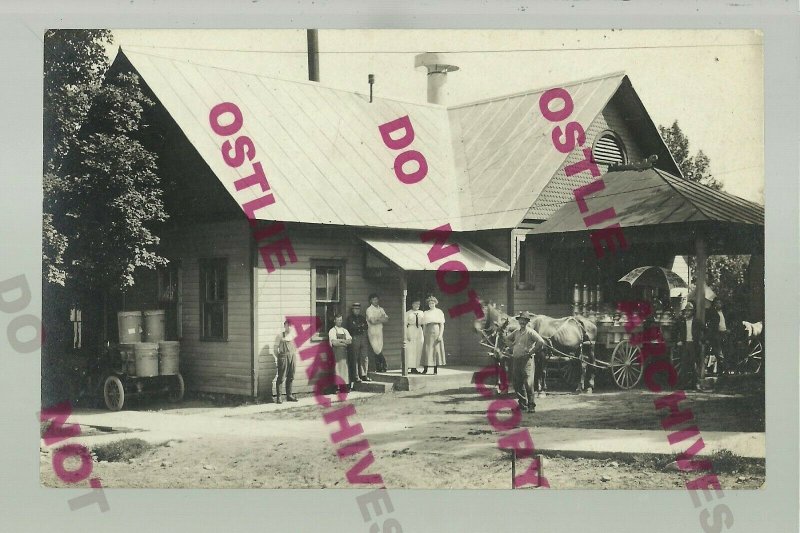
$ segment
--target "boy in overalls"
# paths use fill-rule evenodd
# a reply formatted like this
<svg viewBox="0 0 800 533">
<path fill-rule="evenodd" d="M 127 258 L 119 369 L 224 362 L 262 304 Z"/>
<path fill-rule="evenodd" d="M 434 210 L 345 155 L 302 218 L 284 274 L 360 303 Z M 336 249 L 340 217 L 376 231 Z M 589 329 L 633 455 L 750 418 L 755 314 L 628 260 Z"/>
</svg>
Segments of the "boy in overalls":
<svg viewBox="0 0 800 533">
<path fill-rule="evenodd" d="M 276 403 L 282 403 L 281 396 L 281 386 L 285 379 L 286 387 L 286 400 L 292 402 L 298 401 L 292 394 L 292 386 L 296 363 L 296 349 L 294 343 L 296 335 L 288 321 L 284 321 L 284 331 L 278 334 L 275 340 L 274 351 L 276 358 L 277 365 L 276 384 Z"/>
</svg>

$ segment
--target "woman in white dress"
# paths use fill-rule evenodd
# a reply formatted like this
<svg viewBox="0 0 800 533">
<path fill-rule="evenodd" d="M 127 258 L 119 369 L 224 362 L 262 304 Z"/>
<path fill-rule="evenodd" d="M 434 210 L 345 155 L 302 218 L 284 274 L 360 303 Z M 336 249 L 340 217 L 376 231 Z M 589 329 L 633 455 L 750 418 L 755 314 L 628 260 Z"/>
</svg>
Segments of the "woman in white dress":
<svg viewBox="0 0 800 533">
<path fill-rule="evenodd" d="M 329 330 L 328 335 L 329 344 L 333 348 L 335 363 L 335 373 L 342 381 L 337 380 L 338 390 L 342 392 L 349 390 L 349 377 L 347 355 L 347 346 L 352 343 L 352 337 L 346 328 L 342 327 L 342 323 L 343 319 L 341 314 L 337 314 L 334 319 L 334 327 Z"/>
<path fill-rule="evenodd" d="M 444 325 L 445 320 L 443 312 L 436 307 L 438 301 L 434 296 L 430 296 L 426 299 L 429 309 L 424 312 L 422 320 L 424 337 L 423 347 L 421 361 L 423 368 L 422 374 L 426 374 L 429 366 L 434 366 L 433 374 L 437 374 L 438 366 L 446 365 L 445 353 L 443 341 Z"/>
<path fill-rule="evenodd" d="M 423 313 L 420 309 L 420 299 L 414 299 L 411 303 L 412 309 L 406 312 L 405 319 L 405 342 L 404 346 L 405 350 L 406 368 L 413 374 L 419 374 L 417 368 L 420 364 L 423 345 L 423 326 L 422 321 L 423 317 Z"/>
</svg>

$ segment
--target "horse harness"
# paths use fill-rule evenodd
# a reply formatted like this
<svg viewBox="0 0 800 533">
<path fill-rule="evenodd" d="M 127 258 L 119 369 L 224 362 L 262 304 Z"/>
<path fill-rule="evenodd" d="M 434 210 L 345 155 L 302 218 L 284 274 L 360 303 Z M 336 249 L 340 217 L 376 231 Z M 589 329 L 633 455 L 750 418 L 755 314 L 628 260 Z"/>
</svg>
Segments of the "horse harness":
<svg viewBox="0 0 800 533">
<path fill-rule="evenodd" d="M 584 324 L 573 316 L 571 316 L 560 326 L 559 326 L 553 334 L 548 337 L 541 335 L 543 339 L 547 342 L 548 358 L 555 352 L 562 356 L 578 360 L 585 364 L 599 368 L 602 368 L 600 366 L 583 360 L 583 348 L 585 344 L 591 344 L 591 340 L 590 340 Z M 552 337 L 556 335 L 570 320 L 576 323 L 581 333 L 582 340 L 579 346 L 579 352 L 578 356 L 565 353 L 555 348 L 552 343 Z"/>
</svg>

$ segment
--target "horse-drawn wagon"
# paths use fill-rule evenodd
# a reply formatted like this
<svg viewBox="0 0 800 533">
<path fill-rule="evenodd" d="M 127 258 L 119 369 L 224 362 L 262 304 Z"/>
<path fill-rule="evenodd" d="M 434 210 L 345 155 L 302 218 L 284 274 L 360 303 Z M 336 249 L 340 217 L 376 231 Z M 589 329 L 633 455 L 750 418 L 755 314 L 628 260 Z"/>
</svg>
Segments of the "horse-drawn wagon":
<svg viewBox="0 0 800 533">
<path fill-rule="evenodd" d="M 641 381 L 643 371 L 640 356 L 643 345 L 631 342 L 632 337 L 642 332 L 646 328 L 642 323 L 633 328 L 626 327 L 626 315 L 608 313 L 598 316 L 594 314 L 590 317 L 579 315 L 555 319 L 541 315 L 533 315 L 531 326 L 539 332 L 547 344 L 537 360 L 538 372 L 537 387 L 545 391 L 547 375 L 555 370 L 567 386 L 582 389 L 588 372 L 589 389 L 593 387 L 595 371 L 607 372 L 620 389 L 631 389 Z M 518 328 L 515 319 L 505 314 L 491 303 L 483 308 L 486 316 L 476 327 L 481 335 L 481 345 L 489 349 L 489 355 L 499 363 L 510 356 L 510 350 L 503 341 L 504 332 Z M 666 345 L 672 363 L 678 371 L 680 364 L 679 358 L 671 343 L 673 321 L 670 312 L 658 313 L 654 318 L 661 330 L 661 339 Z M 656 342 L 645 338 L 645 342 Z"/>
</svg>

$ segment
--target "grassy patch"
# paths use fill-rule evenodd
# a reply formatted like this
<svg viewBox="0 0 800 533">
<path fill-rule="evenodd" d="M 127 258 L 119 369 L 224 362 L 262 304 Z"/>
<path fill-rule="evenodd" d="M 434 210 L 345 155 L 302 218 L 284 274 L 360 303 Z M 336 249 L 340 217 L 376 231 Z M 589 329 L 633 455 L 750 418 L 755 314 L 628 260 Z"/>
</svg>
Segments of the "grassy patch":
<svg viewBox="0 0 800 533">
<path fill-rule="evenodd" d="M 94 446 L 91 453 L 96 456 L 98 461 L 119 462 L 123 462 L 135 458 L 156 447 L 156 446 L 148 443 L 142 439 L 134 438 L 116 441 L 106 444 Z"/>
<path fill-rule="evenodd" d="M 714 472 L 721 473 L 740 473 L 765 474 L 765 463 L 761 460 L 741 457 L 726 449 L 721 449 L 713 452 L 709 459 L 712 461 Z"/>
</svg>

